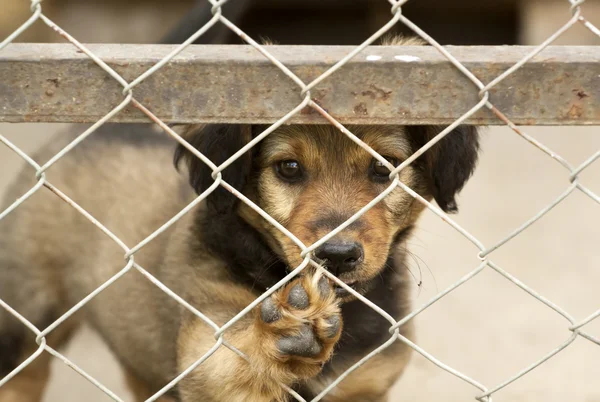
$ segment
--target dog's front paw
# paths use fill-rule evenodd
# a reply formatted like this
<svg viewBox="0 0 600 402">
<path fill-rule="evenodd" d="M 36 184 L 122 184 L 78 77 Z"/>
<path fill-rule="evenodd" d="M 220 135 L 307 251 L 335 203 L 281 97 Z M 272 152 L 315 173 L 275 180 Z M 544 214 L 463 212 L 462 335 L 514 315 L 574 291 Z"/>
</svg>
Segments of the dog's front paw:
<svg viewBox="0 0 600 402">
<path fill-rule="evenodd" d="M 327 278 L 317 274 L 308 274 L 293 281 L 262 302 L 257 324 L 263 336 L 264 353 L 270 357 L 277 366 L 283 366 L 289 370 L 298 378 L 307 378 L 316 375 L 321 369 L 324 363 L 330 359 L 335 345 L 339 339 L 342 328 L 342 321 L 337 300 Z"/>
</svg>

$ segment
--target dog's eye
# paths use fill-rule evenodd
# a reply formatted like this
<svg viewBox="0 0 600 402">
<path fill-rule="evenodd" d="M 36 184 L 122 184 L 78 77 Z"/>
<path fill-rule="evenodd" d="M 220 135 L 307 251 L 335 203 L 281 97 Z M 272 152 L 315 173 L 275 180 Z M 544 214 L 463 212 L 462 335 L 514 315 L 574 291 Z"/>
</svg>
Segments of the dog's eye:
<svg viewBox="0 0 600 402">
<path fill-rule="evenodd" d="M 299 162 L 295 160 L 286 160 L 276 163 L 276 170 L 279 176 L 283 179 L 290 182 L 294 182 L 300 180 L 303 175 L 303 171 Z"/>
<path fill-rule="evenodd" d="M 389 179 L 390 171 L 384 164 L 373 157 L 370 170 L 372 178 L 377 181 L 385 181 Z M 387 157 L 383 157 L 389 161 L 393 166 L 398 166 L 399 163 L 397 159 L 391 157 Z"/>
</svg>

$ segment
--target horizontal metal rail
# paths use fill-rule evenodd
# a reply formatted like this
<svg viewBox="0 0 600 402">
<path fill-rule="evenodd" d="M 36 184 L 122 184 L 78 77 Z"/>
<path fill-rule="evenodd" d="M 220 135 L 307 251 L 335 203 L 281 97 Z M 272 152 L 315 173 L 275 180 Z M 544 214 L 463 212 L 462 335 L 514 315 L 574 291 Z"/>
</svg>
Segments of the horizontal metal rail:
<svg viewBox="0 0 600 402">
<path fill-rule="evenodd" d="M 481 100 L 478 88 L 435 48 L 427 46 L 409 46 L 393 47 L 373 46 L 358 55 L 310 91 L 311 98 L 343 124 L 451 124 Z M 134 97 L 162 121 L 183 123 L 202 122 L 273 123 L 297 106 L 303 98 L 299 86 L 251 46 L 200 46 L 191 46 L 134 88 Z M 0 54 L 0 122 L 96 122 L 126 98 L 121 85 L 87 56 L 69 44 L 10 44 Z M 549 47 L 489 90 L 489 101 L 512 122 L 518 125 L 600 125 L 600 47 L 576 47 Z M 448 46 L 447 50 L 486 85 L 530 53 L 535 48 L 510 46 L 460 47 Z M 166 45 L 117 45 L 99 44 L 88 46 L 92 52 L 130 82 L 164 58 L 175 47 Z M 311 82 L 355 48 L 340 46 L 267 46 L 273 55 L 305 82 Z M 467 120 L 466 124 L 489 125 L 506 125 L 493 111 L 484 107 Z M 148 122 L 148 117 L 133 105 L 129 105 L 110 120 L 117 122 Z M 314 108 L 308 107 L 291 119 L 290 123 L 329 124 Z"/>
</svg>

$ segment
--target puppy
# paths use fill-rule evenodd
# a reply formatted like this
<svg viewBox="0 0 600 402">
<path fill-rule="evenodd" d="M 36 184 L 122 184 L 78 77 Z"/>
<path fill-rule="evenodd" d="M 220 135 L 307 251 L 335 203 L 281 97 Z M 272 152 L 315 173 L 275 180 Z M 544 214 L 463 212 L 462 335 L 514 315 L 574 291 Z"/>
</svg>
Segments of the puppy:
<svg viewBox="0 0 600 402">
<path fill-rule="evenodd" d="M 373 310 L 309 268 L 226 331 L 225 340 L 247 355 L 247 361 L 223 346 L 184 379 L 170 397 L 182 401 L 287 401 L 282 384 L 289 385 L 308 401 L 356 361 L 389 339 L 389 323 Z M 135 262 L 217 324 L 223 325 L 302 262 L 299 246 L 233 195 L 220 186 L 201 204 L 135 254 Z M 285 126 L 277 130 L 223 171 L 223 177 L 308 246 L 348 219 L 389 185 L 388 169 L 332 126 Z M 145 125 L 106 125 L 70 152 L 47 172 L 48 181 L 76 202 L 130 247 L 144 239 L 213 183 L 210 170 L 183 147 L 176 148 L 175 160 L 186 167 L 179 176 L 171 165 L 175 142 Z M 78 212 L 44 188 L 0 222 L 0 297 L 42 330 L 125 266 L 124 250 Z M 83 309 L 49 334 L 48 343 L 59 348 L 82 321 L 88 322 L 104 337 L 123 365 L 139 400 L 146 399 L 215 346 L 214 329 L 176 302 L 132 269 L 92 300 Z M 406 242 L 423 206 L 398 188 L 366 214 L 316 250 L 315 254 L 334 275 L 398 319 L 409 313 L 409 283 L 405 258 Z M 476 163 L 478 143 L 475 128 L 459 127 L 399 174 L 401 180 L 428 200 L 434 198 L 444 211 L 456 211 L 455 196 L 470 175 Z M 388 389 L 399 376 L 408 361 L 409 349 L 398 341 L 350 375 L 322 400 L 329 401 L 385 401 Z M 358 126 L 348 128 L 396 166 L 440 131 L 432 127 Z M 218 165 L 258 134 L 264 127 L 232 125 L 188 126 L 184 138 Z M 36 349 L 32 334 L 2 308 L 0 312 L 0 376 L 5 376 Z M 0 401 L 39 401 L 47 377 L 49 356 L 45 353 L 0 390 Z M 25 168 L 8 192 L 5 206 L 32 186 L 34 173 Z M 69 134 L 36 155 L 38 161 L 48 160 L 72 138 Z M 404 326 L 403 334 L 410 337 L 410 326 Z"/>
<path fill-rule="evenodd" d="M 126 266 L 125 250 L 85 217 L 47 189 L 41 189 L 0 222 L 0 298 L 42 330 L 110 278 L 130 269 L 47 336 L 48 345 L 59 349 L 82 322 L 90 323 L 102 336 L 122 364 L 137 401 L 147 399 L 216 346 L 215 329 L 141 275 L 137 268 L 149 273 L 220 327 L 303 262 L 299 245 L 220 185 L 206 199 L 134 255 L 135 266 Z M 290 387 L 309 401 L 352 365 L 389 339 L 389 321 L 315 270 L 309 267 L 226 330 L 223 339 L 245 354 L 247 360 L 223 346 L 190 373 L 167 396 L 168 400 L 187 402 L 265 402 L 290 400 L 282 384 Z M 93 216 L 128 247 L 138 244 L 215 183 L 208 167 L 185 148 L 148 125 L 105 125 L 47 170 L 47 180 Z M 311 245 L 348 219 L 390 185 L 388 169 L 333 126 L 291 125 L 277 129 L 223 171 L 222 178 L 281 224 L 305 245 Z M 398 187 L 363 216 L 314 251 L 313 257 L 341 280 L 398 320 L 410 312 L 410 287 L 405 246 L 423 206 Z M 435 200 L 443 211 L 456 212 L 456 196 L 472 173 L 477 161 L 478 137 L 476 128 L 461 125 L 401 172 L 399 179 L 427 200 Z M 383 402 L 409 360 L 409 348 L 397 341 L 349 375 L 321 400 L 328 402 Z M 434 137 L 443 128 L 424 126 L 349 126 L 349 130 L 396 166 Z M 219 124 L 186 126 L 182 136 L 218 166 L 266 128 L 261 126 Z M 32 333 L 4 309 L 0 309 L 0 379 L 37 349 Z M 39 402 L 48 376 L 49 354 L 45 353 L 0 389 L 0 402 Z M 25 167 L 7 193 L 3 209 L 33 186 L 35 173 Z M 46 161 L 83 130 L 75 128 L 35 156 L 36 161 Z M 403 335 L 411 338 L 411 323 L 400 328 Z"/>
</svg>

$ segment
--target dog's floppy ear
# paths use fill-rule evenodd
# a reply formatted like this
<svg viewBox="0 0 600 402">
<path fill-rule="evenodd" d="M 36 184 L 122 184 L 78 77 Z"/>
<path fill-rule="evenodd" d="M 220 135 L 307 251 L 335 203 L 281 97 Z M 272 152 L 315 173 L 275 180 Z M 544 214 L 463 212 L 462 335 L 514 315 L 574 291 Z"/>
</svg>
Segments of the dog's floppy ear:
<svg viewBox="0 0 600 402">
<path fill-rule="evenodd" d="M 421 167 L 427 179 L 431 193 L 442 210 L 446 212 L 457 212 L 457 207 L 455 197 L 472 174 L 477 163 L 479 147 L 479 139 L 477 128 L 472 126 L 459 126 L 447 135 L 416 160 L 417 166 Z M 415 152 L 442 131 L 443 127 L 427 126 L 408 126 L 408 132 Z"/>
<path fill-rule="evenodd" d="M 238 151 L 252 139 L 251 126 L 231 124 L 216 124 L 212 125 L 192 125 L 187 128 L 182 137 L 217 166 L 221 164 Z M 175 151 L 174 160 L 176 168 L 182 160 L 187 164 L 189 175 L 189 183 L 196 192 L 200 194 L 213 184 L 212 171 L 205 163 L 180 144 Z M 241 192 L 250 174 L 252 163 L 250 150 L 237 159 L 222 172 L 222 179 Z M 239 199 L 220 185 L 207 197 L 207 206 L 220 214 L 232 210 Z"/>
</svg>

